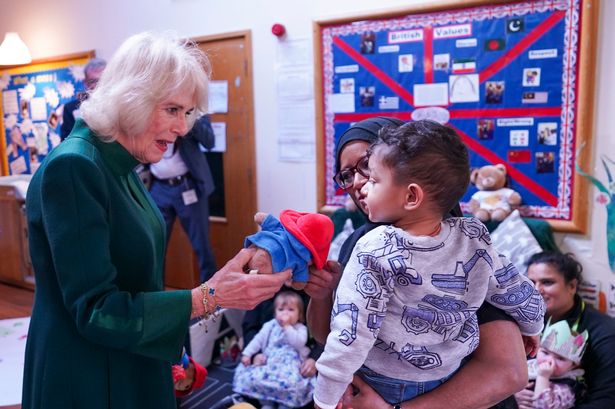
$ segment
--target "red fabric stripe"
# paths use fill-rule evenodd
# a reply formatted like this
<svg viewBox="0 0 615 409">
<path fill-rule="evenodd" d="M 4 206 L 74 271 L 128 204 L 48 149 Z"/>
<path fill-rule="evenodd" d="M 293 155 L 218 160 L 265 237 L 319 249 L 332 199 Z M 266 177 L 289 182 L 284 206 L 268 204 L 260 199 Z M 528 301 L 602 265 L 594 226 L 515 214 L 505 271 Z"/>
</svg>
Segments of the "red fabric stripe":
<svg viewBox="0 0 615 409">
<path fill-rule="evenodd" d="M 413 105 L 413 97 L 411 93 L 371 62 L 354 49 L 348 44 L 336 36 L 333 39 L 333 43 L 339 47 L 344 52 L 362 66 L 369 72 L 382 82 L 386 86 L 408 103 L 408 104 Z"/>
<path fill-rule="evenodd" d="M 544 34 L 549 31 L 552 27 L 565 17 L 566 11 L 556 11 L 552 14 L 506 53 L 478 75 L 481 84 L 502 69 L 536 41 Z"/>
<path fill-rule="evenodd" d="M 561 114 L 561 107 L 554 107 L 532 108 L 521 107 L 519 108 L 494 108 L 472 109 L 449 109 L 450 119 L 480 118 L 483 117 L 498 117 L 502 118 L 507 117 L 559 117 Z"/>
<path fill-rule="evenodd" d="M 474 73 L 476 69 L 470 68 L 467 69 L 454 69 L 452 70 L 452 74 L 467 74 Z"/>
<path fill-rule="evenodd" d="M 409 121 L 411 118 L 411 112 L 395 112 L 385 111 L 387 112 L 363 113 L 345 113 L 335 114 L 334 123 L 343 122 L 357 122 L 366 119 L 379 116 L 392 117 L 397 118 L 404 121 Z"/>
<path fill-rule="evenodd" d="M 508 173 L 510 177 L 518 182 L 524 187 L 553 208 L 557 206 L 558 199 L 553 194 L 519 171 L 497 155 L 466 134 L 450 124 L 447 125 L 455 129 L 469 149 L 475 152 L 490 163 L 495 164 L 501 163 L 505 165 Z"/>
<path fill-rule="evenodd" d="M 433 29 L 430 25 L 424 28 L 424 61 L 425 79 L 425 83 L 434 83 L 433 60 Z"/>
</svg>

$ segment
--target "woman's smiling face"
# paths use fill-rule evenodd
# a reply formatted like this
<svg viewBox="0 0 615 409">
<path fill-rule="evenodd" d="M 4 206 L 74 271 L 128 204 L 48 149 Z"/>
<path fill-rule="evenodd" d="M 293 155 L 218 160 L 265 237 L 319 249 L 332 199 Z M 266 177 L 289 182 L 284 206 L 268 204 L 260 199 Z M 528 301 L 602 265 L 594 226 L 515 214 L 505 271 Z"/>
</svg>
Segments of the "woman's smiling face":
<svg viewBox="0 0 615 409">
<path fill-rule="evenodd" d="M 535 263 L 528 266 L 528 276 L 534 284 L 536 289 L 541 295 L 545 302 L 547 310 L 547 315 L 553 318 L 554 322 L 562 318 L 574 305 L 574 298 L 577 287 L 577 280 L 575 279 L 567 283 L 563 274 L 558 271 L 554 266 L 548 263 Z"/>
</svg>

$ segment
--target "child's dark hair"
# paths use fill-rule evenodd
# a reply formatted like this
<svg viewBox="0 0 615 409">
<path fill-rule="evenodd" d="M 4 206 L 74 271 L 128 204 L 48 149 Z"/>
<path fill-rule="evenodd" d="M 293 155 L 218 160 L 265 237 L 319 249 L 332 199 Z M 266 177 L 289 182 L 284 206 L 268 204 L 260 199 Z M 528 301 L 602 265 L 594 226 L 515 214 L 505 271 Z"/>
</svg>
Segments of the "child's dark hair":
<svg viewBox="0 0 615 409">
<path fill-rule="evenodd" d="M 534 264 L 547 264 L 552 266 L 562 276 L 567 284 L 574 280 L 577 280 L 577 285 L 581 283 L 583 279 L 582 273 L 583 269 L 582 265 L 575 259 L 572 253 L 566 253 L 566 254 L 555 251 L 543 251 L 545 252 L 536 253 L 531 256 L 526 263 L 528 268 Z"/>
<path fill-rule="evenodd" d="M 304 305 L 303 301 L 301 297 L 298 293 L 291 291 L 282 291 L 275 297 L 274 302 L 274 308 L 277 308 L 279 306 L 283 306 L 290 303 L 294 303 L 298 309 L 298 322 L 305 323 Z"/>
<path fill-rule="evenodd" d="M 469 154 L 466 147 L 459 136 L 453 129 L 430 120 L 422 120 L 407 123 L 395 128 L 385 128 L 381 131 L 378 139 L 370 148 L 370 155 L 376 147 L 384 145 L 392 149 L 383 151 L 383 164 L 392 169 L 396 183 L 404 184 L 412 182 L 420 184 L 433 198 L 440 211 L 444 214 L 454 207 L 467 190 L 470 178 Z"/>
</svg>

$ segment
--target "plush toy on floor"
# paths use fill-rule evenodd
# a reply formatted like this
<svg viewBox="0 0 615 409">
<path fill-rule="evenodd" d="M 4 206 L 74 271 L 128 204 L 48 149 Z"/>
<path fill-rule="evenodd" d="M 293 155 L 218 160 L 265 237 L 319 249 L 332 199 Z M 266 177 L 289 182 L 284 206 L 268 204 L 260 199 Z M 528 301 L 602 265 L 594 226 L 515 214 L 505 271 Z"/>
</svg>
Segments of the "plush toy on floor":
<svg viewBox="0 0 615 409">
<path fill-rule="evenodd" d="M 272 273 L 292 269 L 292 287 L 299 290 L 304 288 L 308 280 L 309 271 L 308 266 L 312 264 L 321 270 L 326 262 L 330 244 L 332 239 L 334 227 L 330 218 L 322 214 L 312 213 L 303 213 L 292 210 L 285 210 L 281 212 L 279 220 L 271 215 L 260 212 L 255 215 L 255 221 L 261 225 L 262 231 L 245 238 L 245 247 L 254 246 L 259 247 L 248 265 L 251 270 L 260 273 Z"/>
<path fill-rule="evenodd" d="M 471 172 L 471 181 L 479 191 L 473 194 L 469 203 L 471 213 L 481 221 L 486 222 L 491 220 L 496 221 L 503 221 L 521 202 L 521 196 L 515 191 L 506 187 L 507 179 L 507 174 L 506 167 L 502 164 L 484 166 Z"/>
<path fill-rule="evenodd" d="M 172 374 L 176 396 L 181 397 L 185 396 L 202 387 L 207 376 L 207 369 L 195 361 L 184 352 L 182 356 L 181 362 L 172 366 Z"/>
</svg>

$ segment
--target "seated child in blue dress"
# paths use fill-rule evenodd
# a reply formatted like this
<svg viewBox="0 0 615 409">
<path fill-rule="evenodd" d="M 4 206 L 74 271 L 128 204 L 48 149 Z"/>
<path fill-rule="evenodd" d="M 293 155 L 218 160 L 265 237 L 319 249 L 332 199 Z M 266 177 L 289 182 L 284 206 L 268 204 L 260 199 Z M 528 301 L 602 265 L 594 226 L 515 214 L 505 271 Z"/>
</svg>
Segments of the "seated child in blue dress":
<svg viewBox="0 0 615 409">
<path fill-rule="evenodd" d="M 233 383 L 234 392 L 257 399 L 261 402 L 262 408 L 274 408 L 283 409 L 303 406 L 311 402 L 315 378 L 301 376 L 301 363 L 308 357 L 309 349 L 306 345 L 308 338 L 307 328 L 304 324 L 304 306 L 301 297 L 293 292 L 288 291 L 279 293 L 274 300 L 275 318 L 265 323 L 263 327 L 242 352 L 241 364 L 236 367 Z"/>
</svg>

